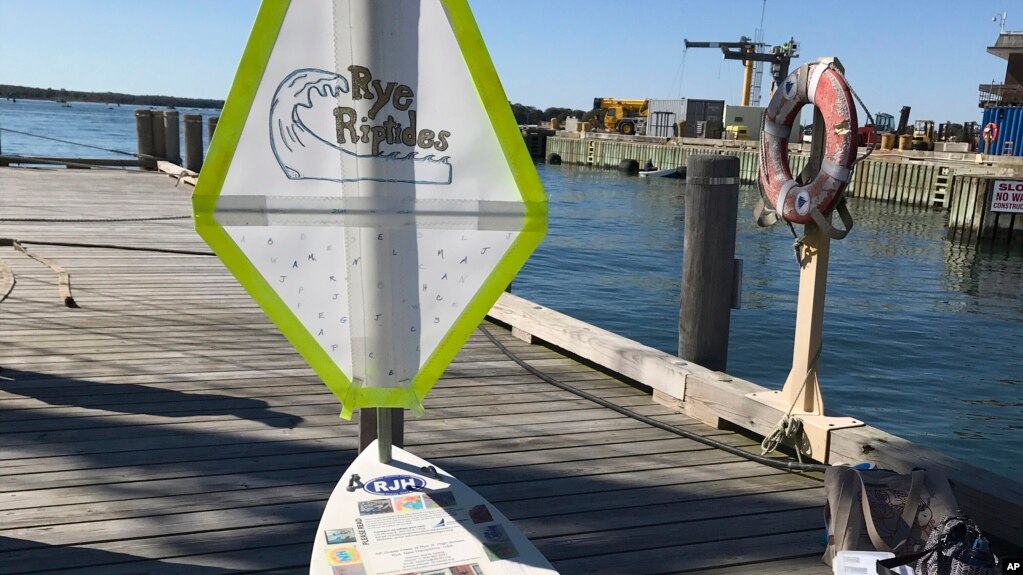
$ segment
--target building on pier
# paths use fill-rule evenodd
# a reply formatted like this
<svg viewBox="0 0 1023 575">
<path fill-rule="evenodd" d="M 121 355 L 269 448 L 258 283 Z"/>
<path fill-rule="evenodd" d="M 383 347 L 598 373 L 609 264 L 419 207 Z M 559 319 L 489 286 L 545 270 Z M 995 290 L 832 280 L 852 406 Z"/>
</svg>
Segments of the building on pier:
<svg viewBox="0 0 1023 575">
<path fill-rule="evenodd" d="M 1023 156 L 1023 32 L 1010 32 L 1002 31 L 994 45 L 987 48 L 988 53 L 1007 60 L 1006 73 L 1002 83 L 979 84 L 979 105 L 983 110 L 983 127 L 993 123 L 998 127 L 997 137 L 990 144 L 989 153 L 995 155 Z M 979 143 L 978 152 L 983 152 L 984 143 L 982 138 Z"/>
</svg>

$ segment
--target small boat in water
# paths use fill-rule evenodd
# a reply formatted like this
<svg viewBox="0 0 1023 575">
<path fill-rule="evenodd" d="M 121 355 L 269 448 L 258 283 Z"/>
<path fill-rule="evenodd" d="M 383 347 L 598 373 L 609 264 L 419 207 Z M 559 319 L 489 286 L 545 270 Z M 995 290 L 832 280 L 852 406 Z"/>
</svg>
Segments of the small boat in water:
<svg viewBox="0 0 1023 575">
<path fill-rule="evenodd" d="M 637 174 L 641 177 L 659 177 L 685 179 L 687 167 L 681 166 L 681 167 L 657 170 L 642 170 Z"/>
</svg>

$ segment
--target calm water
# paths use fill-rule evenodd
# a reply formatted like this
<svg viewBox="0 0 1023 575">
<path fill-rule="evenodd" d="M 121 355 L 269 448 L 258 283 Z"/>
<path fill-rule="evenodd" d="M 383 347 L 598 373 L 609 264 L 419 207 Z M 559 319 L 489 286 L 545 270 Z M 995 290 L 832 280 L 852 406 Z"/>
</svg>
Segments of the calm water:
<svg viewBox="0 0 1023 575">
<path fill-rule="evenodd" d="M 914 441 L 948 452 L 1010 477 L 1020 475 L 1023 430 L 1023 256 L 974 250 L 944 241 L 944 213 L 854 200 L 850 201 L 857 228 L 843 241 L 833 242 L 820 377 L 827 406 Z M 513 284 L 517 294 L 670 353 L 677 351 L 677 318 L 680 293 L 685 187 L 674 180 L 628 178 L 611 171 L 538 165 L 552 205 L 549 236 Z M 744 260 L 743 309 L 732 312 L 728 372 L 769 387 L 781 388 L 790 368 L 798 278 L 790 231 L 785 227 L 757 228 L 750 214 L 758 195 L 753 188 L 741 193 L 736 252 Z"/>
<path fill-rule="evenodd" d="M 125 159 L 126 155 L 109 151 L 133 153 L 137 151 L 134 111 L 139 107 L 127 105 L 71 102 L 70 108 L 51 101 L 19 100 L 16 103 L 0 98 L 0 128 L 19 131 L 94 146 L 90 148 L 40 139 L 0 130 L 0 151 L 5 154 L 40 155 L 67 157 L 114 158 Z M 177 108 L 180 120 L 185 113 L 203 115 L 204 147 L 208 146 L 208 134 L 206 130 L 206 116 L 220 116 L 219 110 L 184 108 Z M 179 132 L 183 152 L 183 126 Z"/>
<path fill-rule="evenodd" d="M 851 199 L 857 227 L 847 239 L 833 243 L 820 377 L 827 406 L 918 443 L 937 448 L 1007 476 L 1019 477 L 1023 468 L 1023 255 L 958 246 L 944 240 L 944 213 Z M 541 164 L 539 170 L 552 204 L 549 236 L 513 284 L 516 294 L 668 352 L 676 352 L 685 187 L 677 181 L 629 178 L 610 172 Z M 753 189 L 744 189 L 741 196 L 736 255 L 744 260 L 743 309 L 732 312 L 729 372 L 766 386 L 780 388 L 790 368 L 798 272 L 788 228 L 757 229 L 749 214 L 757 197 Z M 74 103 L 71 109 L 48 102 L 1 101 L 0 126 L 126 151 L 135 149 L 133 108 Z M 3 153 L 118 157 L 110 153 L 3 133 Z"/>
</svg>

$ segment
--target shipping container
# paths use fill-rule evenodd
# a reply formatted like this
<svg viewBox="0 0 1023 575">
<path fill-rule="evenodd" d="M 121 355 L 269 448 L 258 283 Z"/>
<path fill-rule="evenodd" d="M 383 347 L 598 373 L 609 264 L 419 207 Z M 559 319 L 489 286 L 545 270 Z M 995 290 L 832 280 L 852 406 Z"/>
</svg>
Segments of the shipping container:
<svg viewBox="0 0 1023 575">
<path fill-rule="evenodd" d="M 703 100 L 687 99 L 686 104 L 684 137 L 691 137 L 720 138 L 723 128 L 724 100 Z"/>
<path fill-rule="evenodd" d="M 994 123 L 998 129 L 998 135 L 990 144 L 988 154 L 993 155 L 1023 156 L 1023 107 L 993 107 L 984 109 L 981 130 L 989 124 Z M 979 138 L 977 151 L 983 154 L 985 144 L 982 133 Z"/>
<path fill-rule="evenodd" d="M 685 99 L 675 99 L 671 100 L 648 100 L 648 114 L 646 135 L 666 138 L 679 136 L 677 123 L 683 121 L 685 116 Z"/>
<path fill-rule="evenodd" d="M 647 135 L 661 137 L 719 137 L 723 126 L 724 100 L 675 99 L 673 100 L 649 100 L 648 107 Z M 683 133 L 678 132 L 678 122 L 685 122 Z"/>
</svg>

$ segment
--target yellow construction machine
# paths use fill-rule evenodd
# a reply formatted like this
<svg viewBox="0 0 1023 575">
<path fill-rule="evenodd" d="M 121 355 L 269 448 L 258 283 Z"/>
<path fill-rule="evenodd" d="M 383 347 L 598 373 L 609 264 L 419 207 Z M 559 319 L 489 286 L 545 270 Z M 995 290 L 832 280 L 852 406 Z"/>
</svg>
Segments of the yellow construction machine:
<svg viewBox="0 0 1023 575">
<path fill-rule="evenodd" d="M 595 98 L 593 106 L 594 110 L 604 110 L 603 126 L 607 131 L 630 135 L 645 132 L 648 110 L 648 100 L 640 99 Z"/>
<path fill-rule="evenodd" d="M 913 150 L 934 151 L 934 130 L 935 122 L 932 120 L 918 120 L 914 123 L 913 140 Z"/>
</svg>

